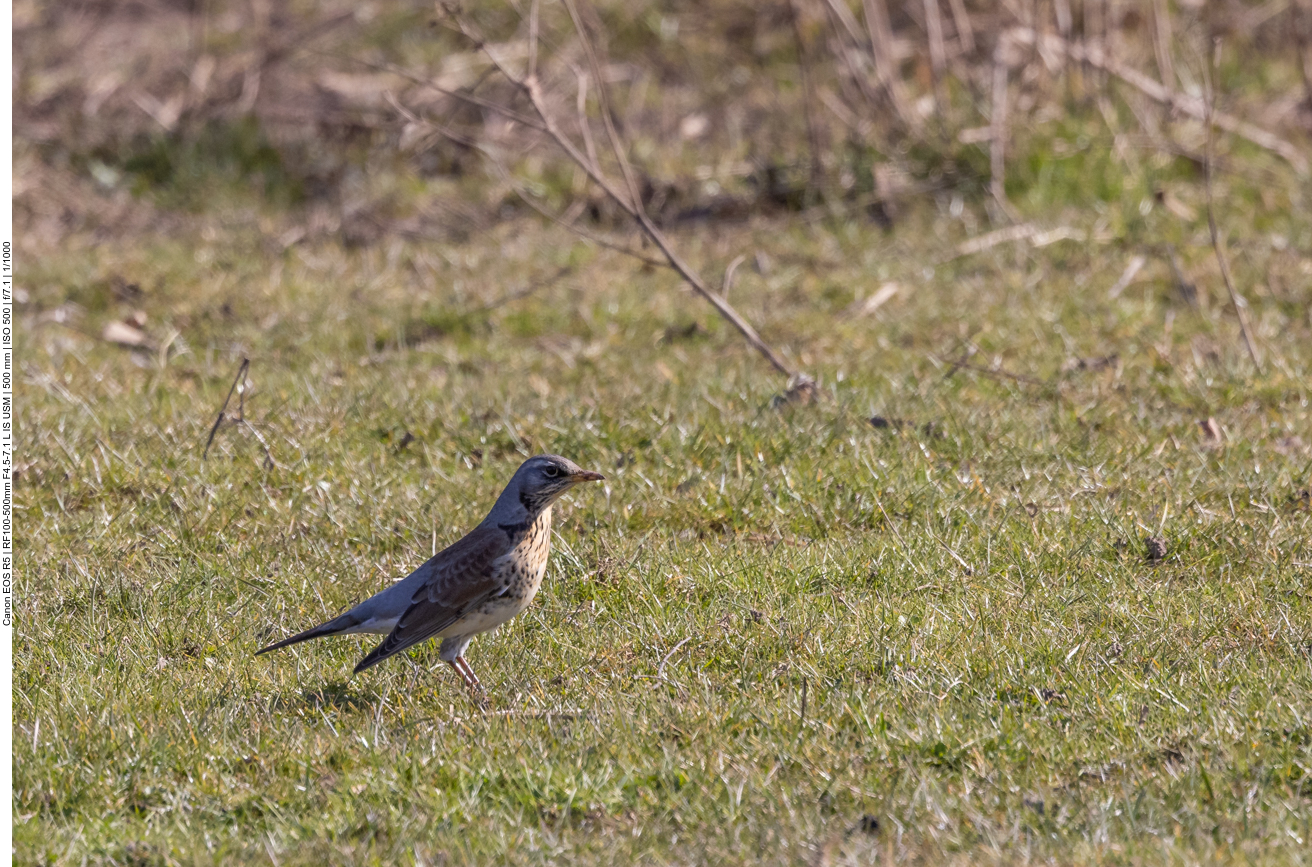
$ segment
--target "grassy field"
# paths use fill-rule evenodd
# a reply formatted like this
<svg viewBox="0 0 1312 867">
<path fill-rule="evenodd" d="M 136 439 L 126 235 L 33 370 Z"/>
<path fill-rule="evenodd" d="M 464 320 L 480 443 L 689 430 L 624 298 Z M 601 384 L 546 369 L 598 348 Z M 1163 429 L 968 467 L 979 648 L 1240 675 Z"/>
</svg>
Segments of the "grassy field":
<svg viewBox="0 0 1312 867">
<path fill-rule="evenodd" d="M 16 647 L 16 830 L 20 863 L 841 863 L 845 860 L 1304 863 L 1312 830 L 1312 608 L 1309 488 L 1312 227 L 1292 210 L 1246 225 L 1236 271 L 1249 287 L 1265 372 L 1253 374 L 1196 226 L 1175 228 L 1202 290 L 1197 308 L 1176 297 L 1165 264 L 1153 261 L 1115 301 L 1107 298 L 1133 243 L 1008 245 L 944 262 L 966 229 L 927 206 L 890 234 L 857 221 L 760 222 L 677 236 L 699 264 L 761 250 L 761 272 L 744 267 L 733 296 L 745 313 L 824 383 L 815 405 L 772 407 L 782 383 L 667 275 L 534 224 L 514 223 L 467 245 L 386 243 L 358 252 L 327 244 L 270 250 L 255 213 L 221 211 L 192 236 L 110 247 L 86 244 L 28 265 L 20 369 L 19 563 L 23 579 Z M 396 578 L 475 524 L 522 457 L 558 451 L 609 477 L 563 504 L 549 579 L 532 610 L 471 651 L 491 702 L 476 706 L 429 646 L 356 678 L 348 674 L 369 641 L 342 637 L 254 659 L 261 644 L 333 614 Z M 270 451 L 247 428 L 224 426 L 204 461 L 206 436 L 242 356 L 252 358 L 245 414 Z M 175 352 L 127 350 L 87 336 L 136 307 Z M 850 312 L 888 280 L 902 290 L 871 316 Z M 524 298 L 495 302 L 568 264 L 573 271 Z M 1166 233 L 1175 219 L 1153 212 L 1138 233 Z M 1166 540 L 1162 562 L 1146 559 L 1145 537 Z M 981 350 L 953 373 L 966 344 Z"/>
<path fill-rule="evenodd" d="M 1071 111 L 1015 125 L 1006 186 L 1012 205 L 1047 236 L 961 248 L 1002 224 L 986 190 L 987 147 L 952 144 L 955 176 L 916 150 L 897 158 L 926 172 L 893 214 L 869 214 L 856 198 L 830 197 L 723 220 L 671 222 L 671 240 L 713 286 L 742 253 L 730 300 L 793 363 L 821 383 L 815 403 L 780 401 L 785 382 L 674 277 L 499 204 L 508 191 L 469 166 L 420 177 L 388 165 L 342 171 L 341 188 L 380 204 L 350 225 L 307 192 L 317 181 L 241 124 L 177 148 L 165 138 L 120 164 L 101 153 L 68 158 L 85 187 L 55 184 L 57 163 L 19 141 L 18 299 L 14 814 L 17 864 L 865 864 L 869 863 L 1308 864 L 1312 841 L 1312 189 L 1286 165 L 1229 136 L 1217 141 L 1216 213 L 1263 361 L 1259 372 L 1246 353 L 1208 234 L 1198 126 L 1174 118 L 1179 152 L 1130 134 L 1130 109 L 1073 102 Z M 374 637 L 321 640 L 255 659 L 259 646 L 330 617 L 395 580 L 478 523 L 521 459 L 548 450 L 608 476 L 558 505 L 554 556 L 534 607 L 469 652 L 489 699 L 474 702 L 429 644 L 351 678 Z M 514 167 L 544 199 L 563 208 L 575 193 L 568 170 L 527 160 Z M 490 217 L 433 233 L 388 231 L 434 202 Z M 661 173 L 692 178 L 712 144 L 666 152 L 643 140 Z M 250 360 L 243 419 L 208 435 L 243 358 Z M 1293 65 L 1244 87 L 1245 66 L 1229 65 L 1227 87 L 1252 97 L 1294 87 Z M 756 25 L 741 41 L 787 53 L 791 31 Z M 724 189 L 748 186 L 726 169 Z"/>
</svg>

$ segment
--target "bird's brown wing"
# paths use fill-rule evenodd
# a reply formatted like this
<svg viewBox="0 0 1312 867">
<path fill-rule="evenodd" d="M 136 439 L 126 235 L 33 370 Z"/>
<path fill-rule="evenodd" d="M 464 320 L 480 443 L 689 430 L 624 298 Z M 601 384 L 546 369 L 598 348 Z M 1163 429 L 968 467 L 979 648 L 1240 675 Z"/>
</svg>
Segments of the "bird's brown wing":
<svg viewBox="0 0 1312 867">
<path fill-rule="evenodd" d="M 430 560 L 425 566 L 431 570 L 430 576 L 412 597 L 411 603 L 387 638 L 355 667 L 356 674 L 417 643 L 439 634 L 466 613 L 486 600 L 499 588 L 492 573 L 492 563 L 510 550 L 510 542 L 505 532 L 495 527 L 478 527 Z"/>
</svg>

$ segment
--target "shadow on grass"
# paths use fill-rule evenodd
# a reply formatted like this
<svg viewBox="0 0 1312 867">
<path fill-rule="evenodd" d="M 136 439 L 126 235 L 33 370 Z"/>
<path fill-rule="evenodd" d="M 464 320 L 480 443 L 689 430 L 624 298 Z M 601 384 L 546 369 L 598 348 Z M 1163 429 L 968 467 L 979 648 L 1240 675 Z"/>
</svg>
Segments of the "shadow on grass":
<svg viewBox="0 0 1312 867">
<path fill-rule="evenodd" d="M 291 711 L 304 708 L 321 709 L 328 707 L 345 711 L 365 710 L 377 705 L 380 697 L 376 690 L 369 690 L 362 692 L 353 692 L 347 682 L 328 683 L 318 688 L 302 690 L 299 694 L 286 696 L 275 699 L 271 705 L 271 709 Z"/>
</svg>

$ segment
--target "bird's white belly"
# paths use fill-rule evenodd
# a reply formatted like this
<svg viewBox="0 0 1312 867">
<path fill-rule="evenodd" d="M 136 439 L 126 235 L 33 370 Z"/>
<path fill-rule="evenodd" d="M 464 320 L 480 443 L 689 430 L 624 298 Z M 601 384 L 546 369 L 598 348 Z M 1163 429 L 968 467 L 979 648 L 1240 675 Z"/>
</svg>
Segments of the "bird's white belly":
<svg viewBox="0 0 1312 867">
<path fill-rule="evenodd" d="M 528 607 L 535 596 L 545 572 L 545 561 L 529 574 L 508 575 L 506 590 L 500 595 L 494 596 L 467 612 L 455 623 L 439 634 L 444 638 L 459 635 L 473 635 L 493 630 L 516 616 Z M 498 578 L 505 574 L 505 570 L 512 570 L 510 563 L 499 563 Z"/>
<path fill-rule="evenodd" d="M 522 609 L 510 604 L 497 605 L 493 602 L 488 602 L 459 619 L 446 629 L 439 633 L 437 637 L 444 638 L 463 635 L 473 635 L 493 630 L 514 617 Z"/>
</svg>

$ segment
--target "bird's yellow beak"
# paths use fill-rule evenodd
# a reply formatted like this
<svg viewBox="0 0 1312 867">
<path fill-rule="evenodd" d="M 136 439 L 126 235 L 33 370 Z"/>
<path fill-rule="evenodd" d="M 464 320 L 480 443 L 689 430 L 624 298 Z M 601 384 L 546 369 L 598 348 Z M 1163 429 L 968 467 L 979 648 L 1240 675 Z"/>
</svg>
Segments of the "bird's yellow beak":
<svg viewBox="0 0 1312 867">
<path fill-rule="evenodd" d="M 581 471 L 570 477 L 570 480 L 575 483 L 604 480 L 605 477 L 600 473 L 589 471 Z"/>
</svg>

